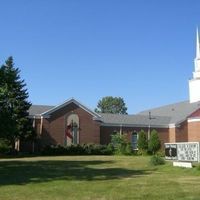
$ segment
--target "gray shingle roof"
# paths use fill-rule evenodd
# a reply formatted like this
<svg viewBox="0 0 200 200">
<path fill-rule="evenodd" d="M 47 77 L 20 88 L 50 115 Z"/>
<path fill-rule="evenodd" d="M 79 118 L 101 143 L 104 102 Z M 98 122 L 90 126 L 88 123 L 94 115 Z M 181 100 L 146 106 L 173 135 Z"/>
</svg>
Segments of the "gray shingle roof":
<svg viewBox="0 0 200 200">
<path fill-rule="evenodd" d="M 193 103 L 189 103 L 189 101 L 185 101 L 177 103 L 168 105 L 156 108 L 143 111 L 135 115 L 126 115 L 116 114 L 100 113 L 101 118 L 99 119 L 102 121 L 103 125 L 113 125 L 120 126 L 118 125 L 135 126 L 143 126 L 143 127 L 151 125 L 153 128 L 153 126 L 158 127 L 166 127 L 170 124 L 175 124 L 179 123 L 183 121 L 191 114 L 195 111 L 200 108 L 200 102 Z M 36 105 L 32 105 L 30 109 L 29 110 L 29 115 L 32 116 L 40 115 L 40 114 L 50 110 L 51 109 L 55 107 L 56 106 Z M 151 112 L 151 121 L 149 118 L 149 112 Z"/>
<path fill-rule="evenodd" d="M 181 102 L 164 106 L 156 108 L 143 111 L 137 114 L 142 115 L 149 115 L 149 112 L 151 112 L 151 115 L 162 116 L 166 116 L 171 118 L 170 123 L 172 124 L 176 124 L 183 121 L 191 114 L 195 111 L 200 108 L 200 102 L 191 103 L 188 101 L 185 101 Z"/>
<path fill-rule="evenodd" d="M 151 119 L 149 119 L 149 116 L 145 115 L 128 115 L 114 114 L 102 113 L 100 114 L 102 118 L 101 118 L 103 123 L 109 125 L 109 124 L 116 125 L 123 125 L 136 127 L 137 126 L 141 126 L 145 127 L 149 126 L 149 123 L 151 126 L 160 127 L 167 127 L 169 123 L 171 118 L 170 117 L 162 116 L 151 116 Z"/>
<path fill-rule="evenodd" d="M 32 105 L 29 110 L 29 115 L 31 116 L 40 115 L 40 114 L 53 108 L 54 106 L 40 105 Z"/>
</svg>

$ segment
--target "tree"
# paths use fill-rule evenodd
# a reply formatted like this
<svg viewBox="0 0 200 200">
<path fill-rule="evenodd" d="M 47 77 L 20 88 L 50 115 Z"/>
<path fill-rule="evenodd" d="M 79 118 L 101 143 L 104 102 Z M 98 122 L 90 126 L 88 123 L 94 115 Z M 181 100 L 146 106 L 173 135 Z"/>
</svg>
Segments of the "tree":
<svg viewBox="0 0 200 200">
<path fill-rule="evenodd" d="M 120 114 L 127 114 L 127 108 L 123 99 L 124 98 L 118 97 L 107 96 L 105 97 L 104 97 L 98 102 L 97 107 L 95 110 L 95 112 L 107 113 Z"/>
<path fill-rule="evenodd" d="M 137 140 L 138 149 L 142 154 L 148 150 L 148 143 L 146 134 L 144 130 L 141 130 L 139 133 L 138 142 Z"/>
<path fill-rule="evenodd" d="M 154 129 L 151 131 L 151 133 L 148 146 L 150 152 L 152 152 L 154 154 L 159 150 L 161 146 L 160 139 L 159 139 L 157 131 Z"/>
<path fill-rule="evenodd" d="M 5 64 L 0 67 L 0 123 L 0 138 L 8 140 L 14 150 L 16 140 L 24 139 L 32 134 L 31 126 L 31 122 L 28 116 L 28 111 L 31 105 L 28 101 L 28 94 L 27 89 L 25 89 L 26 85 L 22 79 L 21 81 L 20 75 L 20 71 L 18 68 L 14 68 L 13 58 L 9 57 L 6 61 Z"/>
</svg>

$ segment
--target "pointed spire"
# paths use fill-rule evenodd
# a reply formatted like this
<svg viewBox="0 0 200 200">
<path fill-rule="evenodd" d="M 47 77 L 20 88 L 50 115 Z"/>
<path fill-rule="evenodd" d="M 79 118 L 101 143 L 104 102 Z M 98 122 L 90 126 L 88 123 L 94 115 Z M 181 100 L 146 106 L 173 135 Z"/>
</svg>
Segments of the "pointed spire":
<svg viewBox="0 0 200 200">
<path fill-rule="evenodd" d="M 199 37 L 198 27 L 197 26 L 196 39 L 196 59 L 200 59 L 200 50 Z"/>
</svg>

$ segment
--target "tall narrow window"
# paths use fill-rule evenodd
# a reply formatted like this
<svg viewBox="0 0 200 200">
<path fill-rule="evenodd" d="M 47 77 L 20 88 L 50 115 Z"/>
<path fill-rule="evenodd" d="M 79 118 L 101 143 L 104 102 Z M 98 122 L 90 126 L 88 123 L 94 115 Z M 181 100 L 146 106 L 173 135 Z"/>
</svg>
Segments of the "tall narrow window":
<svg viewBox="0 0 200 200">
<path fill-rule="evenodd" d="M 65 126 L 65 138 L 64 145 L 69 145 L 67 146 L 74 144 L 79 144 L 79 118 L 77 114 L 72 114 L 68 116 Z"/>
<path fill-rule="evenodd" d="M 134 131 L 132 134 L 132 147 L 133 149 L 137 149 L 137 144 L 138 136 L 137 132 Z"/>
</svg>

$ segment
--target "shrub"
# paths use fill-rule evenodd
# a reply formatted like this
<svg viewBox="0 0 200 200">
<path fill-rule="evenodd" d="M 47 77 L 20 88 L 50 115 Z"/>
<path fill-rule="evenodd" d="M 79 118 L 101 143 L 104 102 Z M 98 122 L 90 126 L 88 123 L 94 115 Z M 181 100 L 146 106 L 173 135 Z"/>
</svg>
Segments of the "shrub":
<svg viewBox="0 0 200 200">
<path fill-rule="evenodd" d="M 55 145 L 47 146 L 45 146 L 41 152 L 44 155 L 109 155 L 113 154 L 113 150 L 108 146 L 106 145 L 88 144 L 78 145 L 80 144 L 76 145 L 72 145 L 64 147 L 60 145 L 53 146 Z"/>
<path fill-rule="evenodd" d="M 131 143 L 127 143 L 129 144 L 126 144 L 125 151 L 124 150 L 124 155 L 132 155 L 133 153 L 133 152 L 132 148 Z"/>
<path fill-rule="evenodd" d="M 141 130 L 139 133 L 139 135 L 137 143 L 139 153 L 143 155 L 144 153 L 145 155 L 148 149 L 148 143 L 146 135 L 147 134 L 143 131 L 145 130 Z"/>
<path fill-rule="evenodd" d="M 11 148 L 11 147 L 8 142 L 8 141 L 4 139 L 0 139 L 0 153 L 4 154 L 10 152 Z"/>
<path fill-rule="evenodd" d="M 154 154 L 159 150 L 161 146 L 157 131 L 155 129 L 151 131 L 151 135 L 149 141 L 148 147 L 150 152 L 152 152 L 152 154 Z"/>
<path fill-rule="evenodd" d="M 118 133 L 116 134 L 111 135 L 111 145 L 113 146 L 114 150 L 114 154 L 121 155 L 128 155 L 132 154 L 132 149 L 130 144 L 127 140 L 127 138 L 125 134 L 121 135 L 123 134 Z"/>
<path fill-rule="evenodd" d="M 196 167 L 197 170 L 200 171 L 200 165 L 199 163 Z"/>
<path fill-rule="evenodd" d="M 162 151 L 160 148 L 160 150 L 156 152 L 156 156 L 157 155 L 161 157 L 165 157 L 165 153 L 163 149 Z"/>
<path fill-rule="evenodd" d="M 161 165 L 165 164 L 165 160 L 161 157 L 157 155 L 153 155 L 150 160 L 150 164 L 156 166 L 157 165 Z"/>
</svg>

